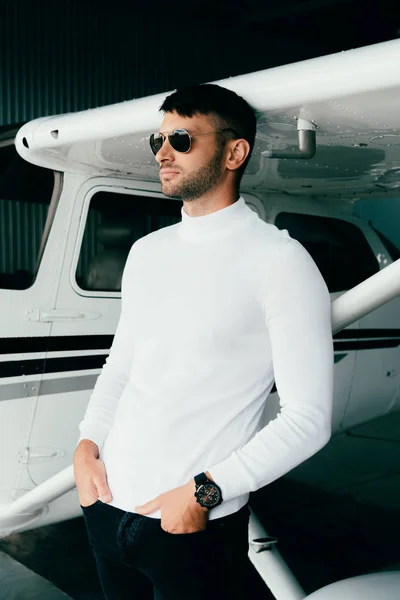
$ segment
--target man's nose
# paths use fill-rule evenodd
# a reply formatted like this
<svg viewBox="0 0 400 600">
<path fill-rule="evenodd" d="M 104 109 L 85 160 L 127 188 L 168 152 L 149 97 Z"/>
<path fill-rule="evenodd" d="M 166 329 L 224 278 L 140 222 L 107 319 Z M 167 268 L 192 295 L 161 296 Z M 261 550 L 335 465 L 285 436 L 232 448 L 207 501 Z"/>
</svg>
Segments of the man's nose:
<svg viewBox="0 0 400 600">
<path fill-rule="evenodd" d="M 174 158 L 173 148 L 169 142 L 169 140 L 167 136 L 162 146 L 155 156 L 157 162 L 160 164 L 164 161 L 167 160 L 172 162 Z"/>
</svg>

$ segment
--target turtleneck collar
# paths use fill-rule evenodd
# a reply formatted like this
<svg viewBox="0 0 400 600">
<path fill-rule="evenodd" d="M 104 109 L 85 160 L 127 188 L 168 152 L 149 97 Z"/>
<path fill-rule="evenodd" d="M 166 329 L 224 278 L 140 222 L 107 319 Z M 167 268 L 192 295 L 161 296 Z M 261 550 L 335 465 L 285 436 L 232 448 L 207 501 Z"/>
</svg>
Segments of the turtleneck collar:
<svg viewBox="0 0 400 600">
<path fill-rule="evenodd" d="M 242 196 L 232 204 L 217 211 L 201 216 L 194 217 L 190 216 L 185 212 L 183 206 L 181 210 L 182 220 L 179 229 L 179 235 L 184 241 L 191 242 L 203 242 L 214 241 L 241 228 L 250 218 L 258 216 L 246 204 Z"/>
</svg>

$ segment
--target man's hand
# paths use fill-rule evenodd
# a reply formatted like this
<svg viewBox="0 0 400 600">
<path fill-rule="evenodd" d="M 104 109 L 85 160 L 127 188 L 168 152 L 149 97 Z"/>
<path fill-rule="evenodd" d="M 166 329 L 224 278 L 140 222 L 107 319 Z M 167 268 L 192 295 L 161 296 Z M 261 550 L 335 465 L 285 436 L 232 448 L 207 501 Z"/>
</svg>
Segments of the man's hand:
<svg viewBox="0 0 400 600">
<path fill-rule="evenodd" d="M 190 482 L 180 487 L 167 491 L 144 505 L 135 507 L 134 510 L 137 514 L 147 515 L 161 508 L 161 528 L 168 533 L 179 534 L 193 533 L 205 529 L 208 521 L 208 509 L 197 503 L 194 493 L 197 490 L 193 479 Z"/>
<path fill-rule="evenodd" d="M 105 465 L 98 457 L 99 453 L 97 445 L 89 440 L 81 440 L 75 451 L 74 458 L 74 474 L 81 506 L 87 507 L 93 504 L 99 499 L 104 503 L 111 502 L 112 496 L 107 481 Z"/>
</svg>

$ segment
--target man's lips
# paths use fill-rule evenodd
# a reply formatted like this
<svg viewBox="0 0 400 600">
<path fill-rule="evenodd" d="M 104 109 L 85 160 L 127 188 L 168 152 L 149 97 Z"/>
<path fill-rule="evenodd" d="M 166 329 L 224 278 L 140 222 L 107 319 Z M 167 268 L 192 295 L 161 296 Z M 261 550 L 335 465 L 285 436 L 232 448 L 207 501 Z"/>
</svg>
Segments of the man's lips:
<svg viewBox="0 0 400 600">
<path fill-rule="evenodd" d="M 175 170 L 169 169 L 161 169 L 160 172 L 160 176 L 163 175 L 165 175 L 178 174 L 179 172 Z"/>
</svg>

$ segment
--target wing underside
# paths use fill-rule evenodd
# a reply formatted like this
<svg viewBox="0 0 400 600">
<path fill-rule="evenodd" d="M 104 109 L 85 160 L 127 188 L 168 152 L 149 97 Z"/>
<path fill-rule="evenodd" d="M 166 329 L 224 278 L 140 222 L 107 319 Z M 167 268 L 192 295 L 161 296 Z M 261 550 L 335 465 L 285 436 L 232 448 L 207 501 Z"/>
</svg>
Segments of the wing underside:
<svg viewBox="0 0 400 600">
<path fill-rule="evenodd" d="M 400 94 L 400 39 L 384 43 L 236 77 L 218 82 L 245 97 L 258 112 L 258 130 L 254 152 L 243 181 L 243 189 L 261 189 L 276 196 L 285 195 L 330 198 L 355 199 L 372 196 L 398 195 L 400 188 L 400 113 L 398 109 Z M 17 134 L 17 150 L 27 160 L 37 165 L 64 171 L 109 175 L 137 180 L 158 182 L 158 170 L 148 144 L 149 133 L 158 129 L 161 118 L 158 108 L 166 94 L 149 97 L 81 112 L 38 119 L 24 125 Z M 316 125 L 316 152 L 312 159 L 290 158 L 262 158 L 261 152 L 273 149 L 292 149 L 298 146 L 297 122 L 299 118 Z"/>
</svg>

